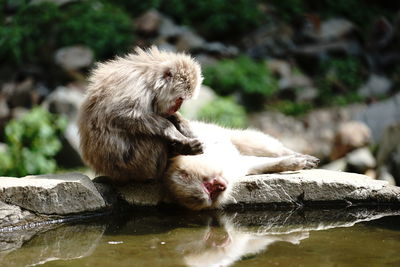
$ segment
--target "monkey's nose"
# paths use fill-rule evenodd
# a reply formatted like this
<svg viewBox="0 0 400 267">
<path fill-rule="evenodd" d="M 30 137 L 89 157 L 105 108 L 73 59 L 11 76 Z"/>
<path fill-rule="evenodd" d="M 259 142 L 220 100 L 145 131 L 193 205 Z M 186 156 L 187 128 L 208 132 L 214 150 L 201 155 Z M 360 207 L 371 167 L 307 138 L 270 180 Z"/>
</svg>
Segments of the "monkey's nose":
<svg viewBox="0 0 400 267">
<path fill-rule="evenodd" d="M 213 179 L 214 190 L 221 192 L 226 190 L 226 184 L 222 181 L 216 178 Z"/>
</svg>

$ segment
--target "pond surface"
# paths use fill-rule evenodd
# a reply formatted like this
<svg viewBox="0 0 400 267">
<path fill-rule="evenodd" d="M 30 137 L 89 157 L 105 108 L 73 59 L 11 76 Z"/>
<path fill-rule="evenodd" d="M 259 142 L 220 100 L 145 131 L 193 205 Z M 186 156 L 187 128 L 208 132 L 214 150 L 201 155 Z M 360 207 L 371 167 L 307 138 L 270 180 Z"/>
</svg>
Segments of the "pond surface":
<svg viewBox="0 0 400 267">
<path fill-rule="evenodd" d="M 15 233 L 0 233 L 0 266 L 107 266 L 400 266 L 400 211 L 355 209 L 323 210 L 267 211 L 190 213 L 183 211 L 131 211 L 125 214 L 113 215 L 83 223 L 77 223 L 28 232 L 22 232 L 16 236 Z"/>
</svg>

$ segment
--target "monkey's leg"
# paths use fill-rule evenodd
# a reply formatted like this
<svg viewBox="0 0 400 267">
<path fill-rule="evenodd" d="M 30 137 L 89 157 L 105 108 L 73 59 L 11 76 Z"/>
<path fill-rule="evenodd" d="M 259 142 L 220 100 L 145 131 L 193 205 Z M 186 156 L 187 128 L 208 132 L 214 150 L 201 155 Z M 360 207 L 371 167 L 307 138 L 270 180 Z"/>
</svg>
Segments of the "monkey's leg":
<svg viewBox="0 0 400 267">
<path fill-rule="evenodd" d="M 319 160 L 315 158 L 311 158 L 305 155 L 297 154 L 293 155 L 279 157 L 275 157 L 271 158 L 267 157 L 243 156 L 241 158 L 244 165 L 247 171 L 247 174 L 257 174 L 277 172 L 288 171 L 293 171 L 297 170 L 315 168 L 317 165 Z"/>
<path fill-rule="evenodd" d="M 254 130 L 229 130 L 231 142 L 235 145 L 242 155 L 256 156 L 261 157 L 277 157 L 289 155 L 293 155 L 297 153 L 290 149 L 285 147 L 281 142 L 274 138 L 270 136 Z"/>
</svg>

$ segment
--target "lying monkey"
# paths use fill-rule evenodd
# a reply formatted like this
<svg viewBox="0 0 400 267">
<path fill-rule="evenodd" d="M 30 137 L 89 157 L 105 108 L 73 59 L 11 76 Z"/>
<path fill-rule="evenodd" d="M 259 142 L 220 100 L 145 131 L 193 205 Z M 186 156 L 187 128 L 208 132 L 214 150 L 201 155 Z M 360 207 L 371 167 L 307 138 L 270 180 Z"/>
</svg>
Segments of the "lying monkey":
<svg viewBox="0 0 400 267">
<path fill-rule="evenodd" d="M 164 183 L 168 190 L 172 199 L 189 209 L 198 210 L 209 208 L 220 208 L 226 200 L 234 182 L 239 178 L 247 175 L 315 168 L 320 160 L 312 156 L 297 153 L 285 147 L 277 140 L 260 132 L 252 130 L 237 130 L 225 129 L 216 125 L 197 122 L 191 122 L 191 127 L 193 131 L 204 144 L 204 154 L 192 156 L 179 156 L 172 158 L 171 163 L 164 177 Z"/>
</svg>

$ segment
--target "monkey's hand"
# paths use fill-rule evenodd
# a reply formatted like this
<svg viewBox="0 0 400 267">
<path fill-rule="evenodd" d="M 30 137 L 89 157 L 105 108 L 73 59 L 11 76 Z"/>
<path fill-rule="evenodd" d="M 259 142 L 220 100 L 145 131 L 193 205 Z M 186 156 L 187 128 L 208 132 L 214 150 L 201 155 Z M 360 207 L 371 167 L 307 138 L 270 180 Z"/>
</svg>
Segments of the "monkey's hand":
<svg viewBox="0 0 400 267">
<path fill-rule="evenodd" d="M 177 155 L 193 155 L 202 154 L 203 152 L 203 145 L 199 140 L 195 139 L 189 139 L 189 138 L 183 141 L 175 141 L 171 143 L 172 150 L 172 154 Z"/>
</svg>

